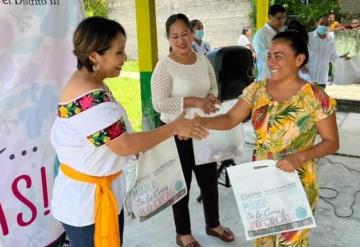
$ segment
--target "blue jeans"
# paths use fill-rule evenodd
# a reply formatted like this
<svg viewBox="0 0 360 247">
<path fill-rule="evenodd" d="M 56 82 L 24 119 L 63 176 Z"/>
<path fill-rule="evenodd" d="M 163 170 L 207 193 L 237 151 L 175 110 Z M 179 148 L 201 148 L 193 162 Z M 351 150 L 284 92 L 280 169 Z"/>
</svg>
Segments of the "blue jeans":
<svg viewBox="0 0 360 247">
<path fill-rule="evenodd" d="M 63 223 L 63 226 L 70 241 L 70 246 L 73 247 L 94 247 L 94 228 L 95 224 L 89 225 L 90 226 L 78 227 L 73 226 Z M 119 222 L 120 230 L 120 235 L 121 243 L 123 243 L 124 221 L 124 211 L 122 210 L 118 218 Z"/>
</svg>

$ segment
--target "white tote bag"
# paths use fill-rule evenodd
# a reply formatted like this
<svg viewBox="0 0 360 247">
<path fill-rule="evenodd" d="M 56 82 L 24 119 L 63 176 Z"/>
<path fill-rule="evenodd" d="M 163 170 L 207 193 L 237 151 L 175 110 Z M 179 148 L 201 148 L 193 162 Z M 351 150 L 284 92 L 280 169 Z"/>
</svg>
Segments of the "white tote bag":
<svg viewBox="0 0 360 247">
<path fill-rule="evenodd" d="M 151 149 L 140 155 L 137 168 L 136 169 L 136 178 L 131 184 L 126 197 L 125 202 L 126 209 L 141 221 L 148 219 L 179 200 L 186 195 L 187 191 L 186 185 L 182 170 L 181 165 L 174 138 L 169 138 Z"/>
<path fill-rule="evenodd" d="M 229 130 L 208 130 L 209 134 L 206 139 L 199 140 L 193 139 L 193 146 L 194 150 L 195 164 L 199 165 L 208 163 L 212 162 L 216 162 L 228 159 L 241 159 L 244 155 L 245 144 L 245 140 L 243 128 L 242 123 Z M 226 113 L 236 104 L 238 100 L 236 99 L 223 102 L 219 107 L 219 111 L 214 114 L 206 115 L 200 110 L 195 108 L 191 109 L 187 115 L 190 119 L 196 113 L 201 116 L 214 116 Z"/>
<path fill-rule="evenodd" d="M 304 190 L 301 183 L 297 172 L 288 173 L 282 171 L 276 167 L 276 161 L 270 160 L 257 161 L 241 164 L 227 168 L 228 173 L 232 186 L 238 208 L 245 231 L 246 239 L 249 240 L 269 235 L 272 235 L 284 232 L 316 227 L 315 221 Z"/>
</svg>

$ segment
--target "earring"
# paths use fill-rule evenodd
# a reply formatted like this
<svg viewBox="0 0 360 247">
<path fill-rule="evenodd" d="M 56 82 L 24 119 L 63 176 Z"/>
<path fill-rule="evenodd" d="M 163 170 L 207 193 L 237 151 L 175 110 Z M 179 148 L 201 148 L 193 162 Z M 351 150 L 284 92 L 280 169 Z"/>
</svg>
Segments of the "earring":
<svg viewBox="0 0 360 247">
<path fill-rule="evenodd" d="M 99 70 L 99 66 L 95 64 L 92 66 L 93 72 L 97 72 L 95 71 Z"/>
</svg>

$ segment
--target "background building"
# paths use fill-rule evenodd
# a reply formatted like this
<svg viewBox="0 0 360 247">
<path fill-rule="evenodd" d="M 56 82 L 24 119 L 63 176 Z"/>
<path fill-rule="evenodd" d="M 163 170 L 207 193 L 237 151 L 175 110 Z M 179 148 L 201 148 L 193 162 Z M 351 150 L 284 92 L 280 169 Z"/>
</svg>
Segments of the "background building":
<svg viewBox="0 0 360 247">
<path fill-rule="evenodd" d="M 205 29 L 205 39 L 210 43 L 212 47 L 219 47 L 232 45 L 236 45 L 237 40 L 241 33 L 243 27 L 251 24 L 250 15 L 252 9 L 250 0 L 186 0 L 156 0 L 157 37 L 159 58 L 167 54 L 169 47 L 165 32 L 165 21 L 171 14 L 178 13 L 183 13 L 187 15 L 189 19 L 199 19 L 204 23 Z M 126 30 L 128 38 L 127 43 L 127 53 L 129 59 L 137 59 L 137 45 L 135 7 L 135 0 L 125 0 L 119 1 L 113 0 L 109 0 L 109 4 L 108 17 L 120 22 Z"/>
<path fill-rule="evenodd" d="M 355 14 L 359 15 L 360 13 L 360 1 L 358 0 L 338 0 L 339 5 L 341 9 L 340 13 L 348 13 Z"/>
</svg>

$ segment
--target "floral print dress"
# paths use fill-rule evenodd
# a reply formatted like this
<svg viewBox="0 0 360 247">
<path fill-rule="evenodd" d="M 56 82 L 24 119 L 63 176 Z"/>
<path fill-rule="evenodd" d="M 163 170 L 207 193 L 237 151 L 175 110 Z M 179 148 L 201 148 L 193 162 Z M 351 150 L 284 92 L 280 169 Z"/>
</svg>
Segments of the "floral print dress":
<svg viewBox="0 0 360 247">
<path fill-rule="evenodd" d="M 277 160 L 282 158 L 289 154 L 310 148 L 314 145 L 315 138 L 317 133 L 316 122 L 317 122 L 329 116 L 335 112 L 336 102 L 325 93 L 321 87 L 314 83 L 309 82 L 304 85 L 296 94 L 286 101 L 280 102 L 274 101 L 271 96 L 266 92 L 266 80 L 255 82 L 248 86 L 244 91 L 240 98 L 248 102 L 252 108 L 252 116 L 251 120 L 257 137 L 255 158 L 258 160 L 271 159 Z M 283 247 L 287 246 L 296 247 L 308 246 L 308 242 L 310 230 L 304 230 L 288 232 L 277 235 L 269 236 L 256 239 L 254 245 L 257 247 L 272 247 L 279 246 Z M 297 170 L 312 209 L 314 212 L 318 201 L 319 193 L 318 179 L 315 160 L 312 160 L 305 163 Z"/>
</svg>

